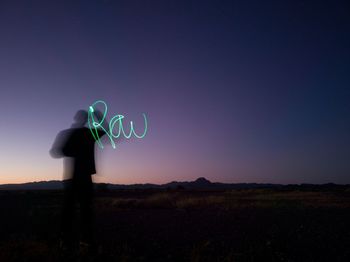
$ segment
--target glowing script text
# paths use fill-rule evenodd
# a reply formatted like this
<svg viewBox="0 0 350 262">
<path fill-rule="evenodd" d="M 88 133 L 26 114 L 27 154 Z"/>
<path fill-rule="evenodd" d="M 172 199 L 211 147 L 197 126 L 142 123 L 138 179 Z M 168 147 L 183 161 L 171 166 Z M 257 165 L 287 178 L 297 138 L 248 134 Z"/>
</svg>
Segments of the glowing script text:
<svg viewBox="0 0 350 262">
<path fill-rule="evenodd" d="M 128 134 L 124 131 L 123 123 L 124 115 L 118 115 L 120 114 L 114 116 L 110 119 L 109 124 L 104 123 L 106 117 L 107 111 L 107 105 L 103 100 L 98 100 L 92 104 L 89 108 L 88 113 L 88 125 L 93 137 L 99 146 L 103 149 L 103 145 L 100 139 L 98 130 L 102 130 L 106 134 L 110 141 L 113 148 L 117 147 L 116 146 L 113 138 L 117 138 L 121 135 L 128 139 L 133 135 L 137 138 L 142 138 L 146 135 L 147 131 L 147 119 L 145 114 L 143 112 L 144 124 L 144 132 L 140 135 L 137 134 L 134 129 L 134 125 L 133 121 L 130 121 L 130 129 Z M 103 112 L 96 122 L 96 116 L 95 111 L 97 113 L 95 109 L 98 105 L 102 106 Z M 118 125 L 117 132 L 114 131 L 116 123 Z"/>
</svg>

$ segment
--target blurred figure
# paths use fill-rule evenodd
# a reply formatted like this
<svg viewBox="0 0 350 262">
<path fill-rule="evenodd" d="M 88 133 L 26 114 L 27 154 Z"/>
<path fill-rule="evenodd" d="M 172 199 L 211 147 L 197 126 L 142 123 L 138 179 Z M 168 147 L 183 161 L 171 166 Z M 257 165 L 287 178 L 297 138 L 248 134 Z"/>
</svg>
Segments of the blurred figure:
<svg viewBox="0 0 350 262">
<path fill-rule="evenodd" d="M 74 226 L 76 206 L 79 205 L 80 209 L 80 238 L 80 246 L 90 247 L 94 245 L 93 226 L 93 209 L 92 205 L 93 195 L 93 190 L 92 175 L 96 173 L 95 164 L 95 140 L 92 135 L 90 129 L 86 127 L 88 119 L 88 112 L 84 110 L 79 110 L 74 117 L 74 122 L 70 129 L 61 131 L 57 136 L 50 152 L 51 156 L 55 158 L 60 158 L 64 157 L 64 198 L 62 222 L 62 245 L 68 248 L 73 247 L 74 237 Z M 93 113 L 97 119 L 101 119 L 102 115 L 98 110 Z M 101 129 L 96 130 L 101 138 L 105 133 Z M 108 127 L 108 124 L 106 120 L 103 125 L 106 131 Z"/>
</svg>

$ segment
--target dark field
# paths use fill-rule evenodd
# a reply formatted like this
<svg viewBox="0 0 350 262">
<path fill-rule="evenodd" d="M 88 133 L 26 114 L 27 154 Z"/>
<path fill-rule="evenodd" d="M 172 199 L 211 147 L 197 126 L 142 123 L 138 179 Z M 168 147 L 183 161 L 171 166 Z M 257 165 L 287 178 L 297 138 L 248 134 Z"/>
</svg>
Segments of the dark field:
<svg viewBox="0 0 350 262">
<path fill-rule="evenodd" d="M 245 190 L 215 191 L 185 191 L 137 190 L 96 192 L 95 205 L 97 249 L 92 254 L 81 248 L 70 254 L 64 254 L 59 247 L 59 237 L 62 197 L 62 191 L 0 191 L 1 221 L 0 242 L 0 261 L 177 261 L 350 261 L 350 189 L 326 191 L 313 191 L 249 189 Z"/>
</svg>

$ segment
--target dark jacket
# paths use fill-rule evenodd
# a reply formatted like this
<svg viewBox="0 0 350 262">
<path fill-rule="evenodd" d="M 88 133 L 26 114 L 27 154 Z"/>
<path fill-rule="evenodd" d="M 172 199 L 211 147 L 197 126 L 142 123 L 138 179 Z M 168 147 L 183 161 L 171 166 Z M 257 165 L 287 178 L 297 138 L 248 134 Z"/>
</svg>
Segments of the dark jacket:
<svg viewBox="0 0 350 262">
<path fill-rule="evenodd" d="M 96 173 L 95 160 L 95 141 L 89 128 L 85 127 L 81 127 L 77 128 L 73 128 L 61 131 L 58 135 L 56 139 L 53 147 L 50 153 L 56 157 L 72 157 L 72 171 L 74 176 L 78 175 L 87 174 L 91 175 Z M 102 130 L 98 131 L 99 137 L 101 137 L 105 134 Z"/>
</svg>

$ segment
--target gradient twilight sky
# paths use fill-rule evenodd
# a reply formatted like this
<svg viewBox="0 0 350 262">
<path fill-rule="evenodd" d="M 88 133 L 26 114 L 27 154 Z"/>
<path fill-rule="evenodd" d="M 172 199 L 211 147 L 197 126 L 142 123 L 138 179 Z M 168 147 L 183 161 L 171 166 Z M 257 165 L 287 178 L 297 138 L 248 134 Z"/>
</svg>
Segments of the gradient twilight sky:
<svg viewBox="0 0 350 262">
<path fill-rule="evenodd" d="M 58 132 L 71 126 L 75 112 L 79 109 L 85 109 L 96 100 L 103 99 L 109 106 L 108 116 L 125 113 L 127 120 L 142 124 L 142 112 L 148 115 L 149 129 L 146 137 L 121 143 L 114 151 L 110 146 L 97 151 L 97 181 L 117 183 L 165 183 L 174 180 L 193 180 L 202 175 L 211 181 L 232 182 L 306 183 L 350 183 L 350 34 L 350 8 L 346 1 L 251 1 L 192 1 L 184 0 L 162 1 L 71 1 L 31 1 L 1 0 L 0 8 L 0 94 L 3 111 L 1 124 L 0 183 L 11 183 L 57 179 L 62 179 L 62 159 L 51 159 L 48 152 Z"/>
</svg>

